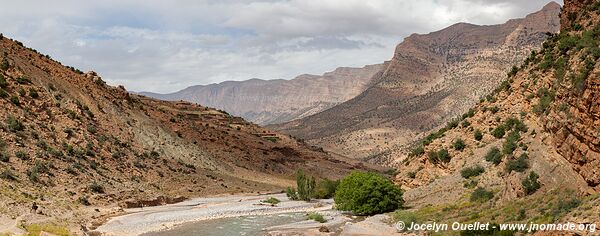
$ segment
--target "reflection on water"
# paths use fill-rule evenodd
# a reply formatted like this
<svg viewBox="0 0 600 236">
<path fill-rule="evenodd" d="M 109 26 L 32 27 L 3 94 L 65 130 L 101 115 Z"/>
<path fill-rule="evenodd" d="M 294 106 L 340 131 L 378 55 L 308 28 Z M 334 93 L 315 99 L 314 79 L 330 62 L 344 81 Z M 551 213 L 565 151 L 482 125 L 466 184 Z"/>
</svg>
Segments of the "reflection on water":
<svg viewBox="0 0 600 236">
<path fill-rule="evenodd" d="M 171 230 L 161 232 L 149 233 L 143 235 L 150 236 L 196 236 L 200 235 L 205 236 L 219 236 L 232 235 L 255 236 L 265 235 L 264 234 L 263 228 L 297 222 L 307 219 L 305 213 L 286 213 L 284 214 L 258 216 L 249 216 L 211 220 L 185 224 L 177 227 Z"/>
</svg>

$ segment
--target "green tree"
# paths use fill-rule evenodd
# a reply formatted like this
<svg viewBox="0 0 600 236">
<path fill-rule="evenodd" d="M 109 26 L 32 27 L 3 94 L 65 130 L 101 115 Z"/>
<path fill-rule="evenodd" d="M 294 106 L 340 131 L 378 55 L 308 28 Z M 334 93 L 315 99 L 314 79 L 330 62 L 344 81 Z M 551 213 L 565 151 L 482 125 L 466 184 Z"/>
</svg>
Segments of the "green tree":
<svg viewBox="0 0 600 236">
<path fill-rule="evenodd" d="M 297 187 L 298 191 L 297 192 L 299 200 L 310 201 L 314 194 L 314 191 L 316 183 L 314 177 L 306 175 L 302 169 L 298 170 L 296 177 L 297 179 Z"/>
<path fill-rule="evenodd" d="M 341 180 L 334 197 L 337 209 L 341 210 L 350 211 L 359 215 L 370 215 L 393 211 L 403 206 L 404 202 L 402 197 L 403 193 L 401 189 L 396 186 L 389 180 L 375 173 L 369 172 L 361 172 L 355 171 Z"/>
<path fill-rule="evenodd" d="M 529 176 L 525 178 L 522 182 L 522 185 L 526 194 L 529 195 L 535 193 L 541 186 L 541 185 L 538 180 L 539 176 L 538 174 L 532 171 L 533 172 L 530 172 Z"/>
<path fill-rule="evenodd" d="M 474 132 L 474 136 L 475 140 L 479 141 L 482 140 L 483 136 L 482 132 L 478 129 L 477 128 Z"/>
</svg>

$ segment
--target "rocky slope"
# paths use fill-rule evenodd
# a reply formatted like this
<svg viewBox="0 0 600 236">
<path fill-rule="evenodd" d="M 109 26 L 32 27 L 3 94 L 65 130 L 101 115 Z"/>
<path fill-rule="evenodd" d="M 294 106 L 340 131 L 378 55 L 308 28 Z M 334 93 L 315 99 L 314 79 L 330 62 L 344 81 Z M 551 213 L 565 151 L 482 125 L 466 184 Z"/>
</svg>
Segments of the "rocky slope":
<svg viewBox="0 0 600 236">
<path fill-rule="evenodd" d="M 385 64 L 369 65 L 362 68 L 349 68 L 343 67 L 319 76 L 315 75 L 301 75 L 291 80 L 267 80 L 253 79 L 245 81 L 230 81 L 203 86 L 193 86 L 171 94 L 160 94 L 144 92 L 140 94 L 160 99 L 174 101 L 181 100 L 195 102 L 227 111 L 233 115 L 240 116 L 252 122 L 260 124 L 272 124 L 281 123 L 305 117 L 327 109 L 352 98 L 364 91 L 373 76 L 383 68 Z"/>
<path fill-rule="evenodd" d="M 405 188 L 407 201 L 415 208 L 418 215 L 428 220 L 560 223 L 567 222 L 600 224 L 599 206 L 600 194 L 600 76 L 600 1 L 567 1 L 561 15 L 561 31 L 545 41 L 540 52 L 532 53 L 519 67 L 515 67 L 498 87 L 458 120 L 451 122 L 414 146 L 408 159 L 400 155 L 394 157 L 394 163 L 399 170 L 395 180 Z M 473 196 L 482 196 L 481 188 L 490 193 L 489 198 L 473 201 Z M 431 214 L 432 209 L 443 209 L 445 213 L 437 215 Z M 592 235 L 596 233 L 578 231 L 575 235 Z M 564 231 L 551 235 L 565 235 Z"/>
<path fill-rule="evenodd" d="M 242 119 L 214 109 L 187 102 L 166 102 L 128 93 L 123 87 L 107 86 L 95 72 L 83 73 L 73 68 L 69 68 L 26 47 L 21 43 L 2 36 L 0 42 L 0 136 L 0 230 L 5 229 L 6 224 L 24 225 L 57 223 L 76 232 L 88 229 L 108 215 L 113 214 L 123 207 L 168 203 L 194 196 L 279 190 L 290 185 L 295 171 L 302 168 L 317 176 L 334 178 L 343 175 L 350 169 L 363 168 L 362 164 L 337 159 L 287 136 L 260 127 Z"/>
<path fill-rule="evenodd" d="M 371 86 L 355 98 L 315 115 L 272 127 L 281 131 L 306 140 L 310 143 L 323 147 L 327 150 L 351 157 L 372 159 L 377 162 L 387 162 L 391 156 L 404 153 L 406 146 L 447 121 L 463 113 L 477 101 L 498 85 L 512 65 L 521 61 L 528 56 L 531 50 L 538 49 L 547 37 L 546 33 L 559 31 L 559 4 L 552 2 L 539 11 L 520 19 L 514 19 L 499 25 L 480 26 L 466 23 L 459 23 L 439 31 L 423 35 L 413 34 L 397 46 L 394 56 L 387 66 L 373 82 Z"/>
</svg>

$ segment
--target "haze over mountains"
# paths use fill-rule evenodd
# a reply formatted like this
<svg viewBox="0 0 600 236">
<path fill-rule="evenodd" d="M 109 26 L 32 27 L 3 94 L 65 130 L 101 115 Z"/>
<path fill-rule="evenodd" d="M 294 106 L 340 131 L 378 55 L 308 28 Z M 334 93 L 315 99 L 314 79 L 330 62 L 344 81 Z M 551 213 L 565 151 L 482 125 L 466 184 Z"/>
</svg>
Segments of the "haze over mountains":
<svg viewBox="0 0 600 236">
<path fill-rule="evenodd" d="M 281 123 L 315 114 L 354 97 L 366 89 L 372 77 L 383 68 L 383 64 L 369 65 L 362 68 L 349 68 L 343 67 L 319 76 L 315 75 L 301 75 L 291 80 L 267 80 L 253 79 L 245 81 L 228 81 L 217 84 L 193 86 L 171 94 L 160 94 L 143 92 L 140 94 L 160 99 L 174 101 L 181 100 L 190 101 L 227 111 L 233 115 L 240 116 L 252 122 L 259 124 L 268 124 Z"/>
<path fill-rule="evenodd" d="M 487 94 L 500 83 L 512 65 L 516 64 L 529 55 L 532 50 L 540 48 L 548 33 L 558 32 L 560 5 L 552 1 L 539 11 L 520 19 L 514 19 L 499 25 L 480 26 L 466 23 L 458 23 L 439 31 L 423 35 L 413 34 L 398 45 L 391 61 L 371 82 L 371 86 L 354 98 L 332 108 L 308 117 L 271 127 L 300 138 L 333 152 L 355 158 L 377 158 L 376 162 L 383 162 L 393 155 L 401 155 L 405 147 L 431 130 L 464 113 L 479 99 Z"/>
</svg>

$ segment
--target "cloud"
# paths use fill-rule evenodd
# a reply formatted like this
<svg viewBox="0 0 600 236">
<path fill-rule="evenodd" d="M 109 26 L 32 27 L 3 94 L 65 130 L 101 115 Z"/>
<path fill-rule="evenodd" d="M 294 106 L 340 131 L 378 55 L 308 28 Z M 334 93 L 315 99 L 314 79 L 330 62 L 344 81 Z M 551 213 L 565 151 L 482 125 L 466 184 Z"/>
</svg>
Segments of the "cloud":
<svg viewBox="0 0 600 236">
<path fill-rule="evenodd" d="M 138 91 L 171 92 L 193 85 L 254 78 L 271 79 L 289 79 L 304 73 L 320 74 L 340 66 L 361 66 L 389 60 L 397 43 L 412 33 L 426 33 L 438 30 L 457 22 L 468 22 L 478 24 L 493 24 L 502 23 L 511 18 L 522 17 L 541 8 L 548 0 L 519 1 L 515 0 L 316 0 L 281 0 L 261 1 L 239 0 L 120 1 L 114 0 L 84 2 L 71 0 L 44 1 L 23 0 L 6 2 L 0 10 L 0 27 L 5 35 L 15 38 L 64 63 L 85 70 L 96 70 L 110 85 L 124 84 L 129 90 Z"/>
</svg>

